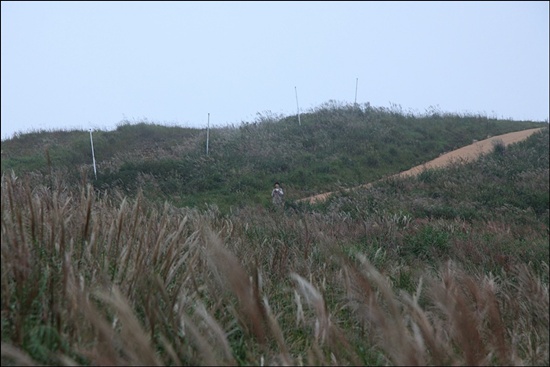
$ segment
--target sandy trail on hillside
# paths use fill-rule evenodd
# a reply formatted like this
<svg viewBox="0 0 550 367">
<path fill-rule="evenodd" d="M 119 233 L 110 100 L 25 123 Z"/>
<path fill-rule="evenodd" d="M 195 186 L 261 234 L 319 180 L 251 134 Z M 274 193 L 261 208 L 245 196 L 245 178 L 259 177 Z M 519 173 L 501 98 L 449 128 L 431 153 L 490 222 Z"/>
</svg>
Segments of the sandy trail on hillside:
<svg viewBox="0 0 550 367">
<path fill-rule="evenodd" d="M 502 143 L 506 146 L 526 139 L 534 133 L 543 129 L 541 128 L 535 128 L 526 130 L 514 132 L 492 137 L 481 141 L 477 141 L 472 144 L 444 154 L 433 160 L 410 169 L 391 176 L 389 177 L 401 177 L 418 175 L 425 170 L 433 168 L 437 168 L 445 166 L 455 162 L 465 162 L 474 160 L 481 155 L 492 151 L 495 143 Z M 333 192 L 328 192 L 297 200 L 300 201 L 306 201 L 312 204 L 318 202 L 326 200 Z M 367 183 L 356 188 L 369 188 L 373 183 Z M 350 189 L 344 190 L 349 191 Z"/>
</svg>

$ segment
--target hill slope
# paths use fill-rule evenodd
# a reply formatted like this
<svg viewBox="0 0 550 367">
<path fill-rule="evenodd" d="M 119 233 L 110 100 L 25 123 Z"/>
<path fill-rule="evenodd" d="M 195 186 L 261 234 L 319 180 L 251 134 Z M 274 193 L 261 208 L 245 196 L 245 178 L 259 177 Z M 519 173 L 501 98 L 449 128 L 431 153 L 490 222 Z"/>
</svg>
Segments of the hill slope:
<svg viewBox="0 0 550 367">
<path fill-rule="evenodd" d="M 180 206 L 201 206 L 215 204 L 222 208 L 252 204 L 269 205 L 269 196 L 273 182 L 280 181 L 286 189 L 287 199 L 291 201 L 323 192 L 345 189 L 387 177 L 436 158 L 442 154 L 487 137 L 547 125 L 542 123 L 491 119 L 481 115 L 459 115 L 436 112 L 426 115 L 415 115 L 393 108 L 345 105 L 330 102 L 301 115 L 301 124 L 297 123 L 296 116 L 281 117 L 270 113 L 259 114 L 255 121 L 244 122 L 240 125 L 210 129 L 208 155 L 205 150 L 207 133 L 206 129 L 193 129 L 163 126 L 145 122 L 135 124 L 123 123 L 114 131 L 97 131 L 93 133 L 94 148 L 97 165 L 97 180 L 94 176 L 90 148 L 90 135 L 88 131 L 46 132 L 23 134 L 2 142 L 2 172 L 14 170 L 17 175 L 30 172 L 39 176 L 61 175 L 64 180 L 77 187 L 86 179 L 99 190 L 118 188 L 133 196 L 142 188 L 150 198 L 169 201 Z"/>
<path fill-rule="evenodd" d="M 455 162 L 465 162 L 477 159 L 480 155 L 489 153 L 494 149 L 496 145 L 501 144 L 505 146 L 525 140 L 534 133 L 542 131 L 543 128 L 534 128 L 505 134 L 489 138 L 481 141 L 477 141 L 471 144 L 448 153 L 443 154 L 437 158 L 421 165 L 416 166 L 410 169 L 390 177 L 402 177 L 414 175 L 418 175 L 428 169 L 444 167 Z M 333 192 L 326 192 L 298 200 L 301 202 L 308 202 L 312 204 L 326 200 Z M 373 184 L 368 183 L 359 187 L 369 187 Z"/>
</svg>

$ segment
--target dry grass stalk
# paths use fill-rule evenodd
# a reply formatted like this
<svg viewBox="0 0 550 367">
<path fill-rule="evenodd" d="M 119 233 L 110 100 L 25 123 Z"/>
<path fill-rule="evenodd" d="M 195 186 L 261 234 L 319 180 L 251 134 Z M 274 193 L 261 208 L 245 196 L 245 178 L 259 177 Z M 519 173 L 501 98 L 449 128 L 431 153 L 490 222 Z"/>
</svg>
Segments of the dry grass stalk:
<svg viewBox="0 0 550 367">
<path fill-rule="evenodd" d="M 1 344 L 1 355 L 2 365 L 34 366 L 40 365 L 38 363 L 28 356 L 26 352 L 9 343 L 3 342 Z"/>
<path fill-rule="evenodd" d="M 152 365 L 157 366 L 162 364 L 157 357 L 154 349 L 151 344 L 151 339 L 146 335 L 148 334 L 143 328 L 127 301 L 120 292 L 117 287 L 113 287 L 110 292 L 101 291 L 96 294 L 98 298 L 113 308 L 120 325 L 117 329 L 120 329 L 121 352 L 126 356 L 128 363 L 133 365 L 140 364 Z"/>
<path fill-rule="evenodd" d="M 294 364 L 287 345 L 286 344 L 282 331 L 275 315 L 273 315 L 271 308 L 269 305 L 267 297 L 264 296 L 263 301 L 266 317 L 268 327 L 275 339 L 279 348 L 280 352 L 279 356 L 280 360 L 280 365 L 286 366 L 290 366 Z"/>
<path fill-rule="evenodd" d="M 203 320 L 207 327 L 206 332 L 212 337 L 211 350 L 215 351 L 221 349 L 222 352 L 221 359 L 224 365 L 235 365 L 236 362 L 232 354 L 231 348 L 227 339 L 226 333 L 219 324 L 214 318 L 206 309 L 203 303 L 197 301 L 195 308 L 199 317 Z"/>
<path fill-rule="evenodd" d="M 209 229 L 205 227 L 204 232 L 204 237 L 206 246 L 207 256 L 211 270 L 216 274 L 219 283 L 224 289 L 227 285 L 237 298 L 239 303 L 238 316 L 241 323 L 260 343 L 264 343 L 266 340 L 264 321 L 264 311 L 257 290 L 252 283 L 236 257 L 230 252 L 224 248 L 218 236 Z"/>
<path fill-rule="evenodd" d="M 314 309 L 316 316 L 314 331 L 314 336 L 317 343 L 324 344 L 327 340 L 329 336 L 330 316 L 326 308 L 325 302 L 320 292 L 309 282 L 298 274 L 292 272 L 290 276 L 296 283 L 299 292 L 305 299 L 309 306 Z"/>
</svg>

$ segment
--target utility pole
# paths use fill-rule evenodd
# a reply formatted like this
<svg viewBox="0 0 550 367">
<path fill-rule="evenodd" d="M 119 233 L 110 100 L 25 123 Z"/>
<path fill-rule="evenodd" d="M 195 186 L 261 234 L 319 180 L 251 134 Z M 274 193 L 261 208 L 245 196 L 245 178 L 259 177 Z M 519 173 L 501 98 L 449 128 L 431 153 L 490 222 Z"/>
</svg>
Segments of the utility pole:
<svg viewBox="0 0 550 367">
<path fill-rule="evenodd" d="M 206 148 L 206 154 L 208 157 L 209 151 L 209 127 L 210 113 L 208 113 L 207 131 Z"/>
<path fill-rule="evenodd" d="M 355 96 L 355 100 L 354 104 L 356 107 L 357 103 L 357 94 L 358 82 L 358 78 L 356 78 L 356 85 Z"/>
<path fill-rule="evenodd" d="M 92 129 L 88 130 L 90 131 L 91 149 L 93 161 L 93 166 L 95 178 L 97 181 L 97 177 L 96 164 L 94 150 L 92 134 Z"/>
<path fill-rule="evenodd" d="M 297 104 L 297 110 L 299 126 L 301 126 L 300 115 L 300 113 L 298 101 L 297 89 L 295 85 L 296 102 Z"/>
</svg>

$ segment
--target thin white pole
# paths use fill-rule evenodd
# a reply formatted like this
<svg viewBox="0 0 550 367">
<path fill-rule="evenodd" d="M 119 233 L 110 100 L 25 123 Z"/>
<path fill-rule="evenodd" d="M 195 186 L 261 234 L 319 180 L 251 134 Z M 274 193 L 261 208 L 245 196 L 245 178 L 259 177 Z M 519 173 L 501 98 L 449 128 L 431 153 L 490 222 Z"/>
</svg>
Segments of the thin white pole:
<svg viewBox="0 0 550 367">
<path fill-rule="evenodd" d="M 296 99 L 297 107 L 298 121 L 300 126 L 301 126 L 300 115 L 300 113 L 298 101 L 297 89 L 295 85 L 295 89 Z"/>
<path fill-rule="evenodd" d="M 209 127 L 210 113 L 208 113 L 207 131 L 206 150 L 206 155 L 210 154 L 209 153 Z"/>
<path fill-rule="evenodd" d="M 97 181 L 97 177 L 96 164 L 94 150 L 92 134 L 92 129 L 90 129 L 90 133 L 91 147 L 92 156 L 93 160 L 93 165 L 95 178 Z"/>
<path fill-rule="evenodd" d="M 357 94 L 358 82 L 358 78 L 356 78 L 356 84 L 355 97 L 355 101 L 354 103 L 356 106 L 357 102 Z"/>
</svg>

